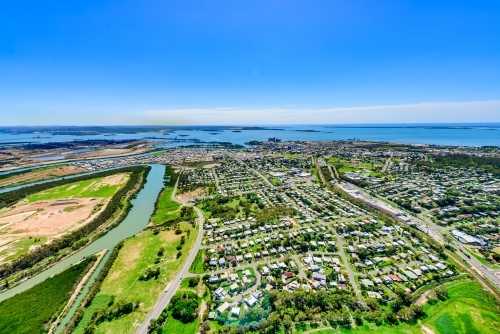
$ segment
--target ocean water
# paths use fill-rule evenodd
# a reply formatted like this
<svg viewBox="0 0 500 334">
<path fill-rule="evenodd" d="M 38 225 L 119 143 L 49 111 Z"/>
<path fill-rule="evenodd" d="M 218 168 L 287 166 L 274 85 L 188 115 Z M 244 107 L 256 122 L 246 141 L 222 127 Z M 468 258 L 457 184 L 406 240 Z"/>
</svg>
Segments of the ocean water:
<svg viewBox="0 0 500 334">
<path fill-rule="evenodd" d="M 254 130 L 232 128 L 202 127 L 194 127 L 190 129 L 170 127 L 164 127 L 175 131 L 166 135 L 162 132 L 155 131 L 132 134 L 117 134 L 112 136 L 98 135 L 83 136 L 53 135 L 43 134 L 38 138 L 32 134 L 24 134 L 16 135 L 0 133 L 0 144 L 19 142 L 59 142 L 90 139 L 106 139 L 110 140 L 129 139 L 141 139 L 152 137 L 163 139 L 187 139 L 194 138 L 204 141 L 221 141 L 242 144 L 251 140 L 266 141 L 270 136 L 285 140 L 344 140 L 353 139 L 371 141 L 385 141 L 399 143 L 406 143 L 463 146 L 500 146 L 500 123 L 498 124 L 450 124 L 418 125 L 414 124 L 402 125 L 313 125 L 285 126 L 273 125 Z M 214 129 L 209 131 L 205 129 Z"/>
</svg>

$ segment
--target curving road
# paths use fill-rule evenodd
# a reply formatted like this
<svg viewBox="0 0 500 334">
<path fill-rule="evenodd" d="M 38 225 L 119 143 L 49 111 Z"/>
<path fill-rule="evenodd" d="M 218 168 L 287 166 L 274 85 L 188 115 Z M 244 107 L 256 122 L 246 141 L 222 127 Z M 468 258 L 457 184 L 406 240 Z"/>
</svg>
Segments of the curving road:
<svg viewBox="0 0 500 334">
<path fill-rule="evenodd" d="M 141 323 L 136 332 L 138 334 L 147 334 L 150 321 L 157 318 L 169 303 L 172 297 L 178 289 L 183 278 L 189 275 L 189 270 L 200 248 L 203 234 L 204 216 L 202 211 L 196 207 L 193 207 L 198 216 L 199 222 L 199 231 L 193 247 L 190 252 L 184 265 L 178 273 L 167 286 L 154 307 L 149 313 L 145 320 Z M 185 206 L 190 206 L 190 204 L 179 200 L 175 196 L 177 189 L 177 182 L 171 195 L 171 199 Z"/>
</svg>

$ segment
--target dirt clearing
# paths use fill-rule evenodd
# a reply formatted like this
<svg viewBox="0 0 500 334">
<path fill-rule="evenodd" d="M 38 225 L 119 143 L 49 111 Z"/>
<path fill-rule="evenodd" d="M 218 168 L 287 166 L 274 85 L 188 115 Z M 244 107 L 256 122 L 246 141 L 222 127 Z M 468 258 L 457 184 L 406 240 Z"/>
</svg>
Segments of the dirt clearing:
<svg viewBox="0 0 500 334">
<path fill-rule="evenodd" d="M 197 189 L 177 195 L 177 197 L 180 201 L 185 202 L 197 197 L 202 196 L 206 193 L 205 192 L 203 188 L 197 188 Z"/>
<path fill-rule="evenodd" d="M 0 261 L 4 258 L 16 252 L 19 246 L 16 241 L 29 237 L 43 237 L 49 240 L 53 239 L 82 226 L 89 222 L 103 210 L 109 199 L 77 198 L 78 199 L 51 200 L 39 201 L 31 203 L 21 202 L 12 208 L 0 214 L 0 249 L 6 251 Z M 99 210 L 93 210 L 97 204 L 102 204 Z"/>
</svg>

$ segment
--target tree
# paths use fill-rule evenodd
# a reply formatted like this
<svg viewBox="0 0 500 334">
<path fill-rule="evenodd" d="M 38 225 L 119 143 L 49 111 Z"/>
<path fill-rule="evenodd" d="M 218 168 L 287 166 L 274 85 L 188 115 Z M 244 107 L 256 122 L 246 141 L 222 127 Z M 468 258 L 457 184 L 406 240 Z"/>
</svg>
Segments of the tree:
<svg viewBox="0 0 500 334">
<path fill-rule="evenodd" d="M 267 315 L 267 311 L 260 307 L 256 306 L 256 307 L 251 308 L 244 311 L 240 316 L 240 324 L 254 326 L 263 321 L 264 321 Z"/>
<path fill-rule="evenodd" d="M 289 315 L 285 315 L 282 322 L 285 332 L 286 333 L 292 333 L 293 323 L 290 316 Z"/>
<path fill-rule="evenodd" d="M 197 286 L 198 286 L 199 282 L 199 278 L 197 277 L 191 277 L 190 279 L 189 277 L 188 286 L 192 288 L 193 288 Z"/>
<path fill-rule="evenodd" d="M 410 307 L 406 307 L 406 306 L 402 308 L 401 309 L 397 314 L 399 319 L 404 320 L 402 321 L 408 322 L 414 318 L 415 317 L 415 313 Z"/>
<path fill-rule="evenodd" d="M 172 316 L 176 319 L 184 323 L 188 323 L 193 321 L 197 318 L 198 298 L 194 293 L 190 292 L 176 294 L 172 299 L 170 306 L 172 312 Z"/>
<path fill-rule="evenodd" d="M 447 287 L 441 286 L 437 288 L 436 287 L 435 293 L 438 299 L 442 300 L 446 300 L 448 296 L 448 294 L 446 288 Z"/>
<path fill-rule="evenodd" d="M 395 314 L 393 313 L 388 313 L 385 317 L 385 321 L 390 324 L 397 324 L 398 322 L 398 320 Z"/>
</svg>

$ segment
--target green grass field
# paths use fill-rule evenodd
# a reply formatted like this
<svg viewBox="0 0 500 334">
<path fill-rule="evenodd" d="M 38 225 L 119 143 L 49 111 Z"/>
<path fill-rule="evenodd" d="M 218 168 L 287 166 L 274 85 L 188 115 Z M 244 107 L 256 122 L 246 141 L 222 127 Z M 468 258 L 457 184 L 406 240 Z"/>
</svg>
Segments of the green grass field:
<svg viewBox="0 0 500 334">
<path fill-rule="evenodd" d="M 199 317 L 194 321 L 190 323 L 186 324 L 184 324 L 180 321 L 175 319 L 171 316 L 171 312 L 168 312 L 169 316 L 167 321 L 163 329 L 163 334 L 171 334 L 175 333 L 190 334 L 195 334 L 199 325 L 200 321 Z"/>
<path fill-rule="evenodd" d="M 129 178 L 123 178 L 123 182 L 116 185 L 100 184 L 104 178 L 97 178 L 71 183 L 56 187 L 28 196 L 29 203 L 30 202 L 59 199 L 76 198 L 105 197 L 112 197 L 120 187 L 124 185 Z"/>
<path fill-rule="evenodd" d="M 12 242 L 13 247 L 6 248 L 0 251 L 0 257 L 6 256 L 0 262 L 1 263 L 9 261 L 16 258 L 21 255 L 28 252 L 30 247 L 34 245 L 41 245 L 48 241 L 47 237 L 41 236 L 34 236 L 30 237 L 26 236 L 18 239 Z M 40 240 L 36 242 L 35 240 Z"/>
<path fill-rule="evenodd" d="M 158 235 L 154 235 L 152 231 L 146 231 L 134 237 L 127 239 L 103 284 L 100 291 L 86 312 L 84 317 L 74 333 L 83 333 L 86 325 L 90 322 L 92 314 L 96 308 L 106 305 L 113 295 L 116 301 L 134 302 L 140 302 L 141 306 L 136 310 L 127 315 L 109 322 L 103 322 L 97 326 L 96 333 L 134 333 L 136 329 L 134 325 L 142 321 L 154 305 L 158 297 L 186 259 L 190 249 L 194 243 L 198 230 L 185 223 L 181 223 L 182 230 L 191 229 L 190 236 L 183 247 L 181 257 L 176 260 L 177 246 L 180 242 L 181 235 L 175 235 L 175 231 L 161 231 Z M 148 268 L 155 269 L 159 266 L 161 274 L 158 280 L 152 279 L 140 282 L 139 277 L 144 274 Z M 159 258 L 157 253 L 161 247 L 164 247 L 164 254 L 161 258 L 161 263 L 153 263 Z"/>
<path fill-rule="evenodd" d="M 158 208 L 155 212 L 151 219 L 154 224 L 159 224 L 171 219 L 174 219 L 180 216 L 180 204 L 172 200 L 171 197 L 173 191 L 173 187 L 169 187 L 162 191 L 159 204 L 158 203 Z"/>
<path fill-rule="evenodd" d="M 78 264 L 71 267 L 53 277 L 46 280 L 30 289 L 23 292 L 0 303 L 0 333 L 45 333 L 46 329 L 44 326 L 52 317 L 58 313 L 68 300 L 68 297 L 81 276 L 88 267 L 90 262 L 90 258 Z"/>
<path fill-rule="evenodd" d="M 316 334 L 365 334 L 369 333 L 386 334 L 421 334 L 422 331 L 419 327 L 406 324 L 401 324 L 397 326 L 382 325 L 384 326 L 364 325 L 359 327 L 348 329 L 341 328 L 339 329 L 334 329 L 330 328 L 320 329 L 321 328 L 314 329 L 309 326 L 306 326 L 305 330 L 300 330 L 293 333 L 305 333 L 311 331 Z"/>
<path fill-rule="evenodd" d="M 479 284 L 473 281 L 461 281 L 447 285 L 447 290 L 450 297 L 445 301 L 431 306 L 427 304 L 425 310 L 429 317 L 423 323 L 428 327 L 434 329 L 436 333 L 445 334 L 458 333 L 500 333 L 500 306 L 491 295 L 484 291 Z"/>
<path fill-rule="evenodd" d="M 191 264 L 190 272 L 196 274 L 201 274 L 205 273 L 205 268 L 204 270 L 203 262 L 205 250 L 199 250 L 194 260 L 192 266 Z"/>
</svg>

